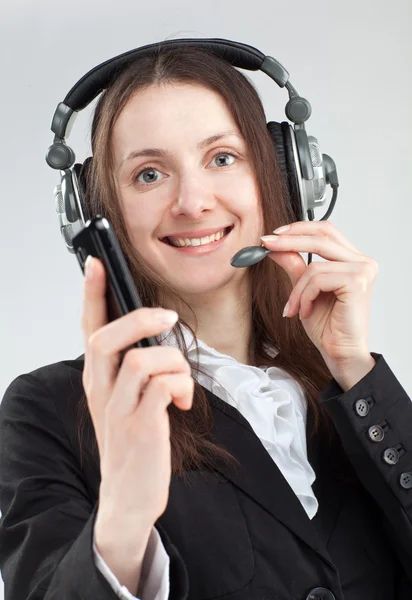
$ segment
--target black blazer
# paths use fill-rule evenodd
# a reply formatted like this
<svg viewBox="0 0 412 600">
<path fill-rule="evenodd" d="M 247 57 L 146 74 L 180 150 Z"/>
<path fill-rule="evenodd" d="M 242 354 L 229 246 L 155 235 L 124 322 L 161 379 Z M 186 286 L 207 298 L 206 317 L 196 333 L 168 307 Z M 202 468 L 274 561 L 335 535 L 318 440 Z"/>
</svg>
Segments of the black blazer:
<svg viewBox="0 0 412 600">
<path fill-rule="evenodd" d="M 319 502 L 319 511 L 312 521 L 245 418 L 234 408 L 207 391 L 215 419 L 214 437 L 239 459 L 242 469 L 236 475 L 223 465 L 213 472 L 190 471 L 188 484 L 180 477 L 172 477 L 168 506 L 156 525 L 170 559 L 171 600 L 374 600 L 412 600 L 412 487 L 401 486 L 401 475 L 412 468 L 412 402 L 380 354 L 372 353 L 378 364 L 358 384 L 345 394 L 333 379 L 320 396 L 340 434 L 334 448 L 326 450 L 323 441 L 309 440 L 313 420 L 308 410 L 308 457 L 317 475 L 314 490 Z M 92 536 L 97 507 L 100 479 L 98 459 L 89 458 L 80 463 L 80 450 L 76 430 L 76 405 L 82 392 L 83 356 L 75 360 L 59 362 L 18 377 L 9 385 L 0 408 L 0 487 L 1 491 L 0 558 L 6 600 L 116 600 L 116 595 L 93 562 Z M 367 431 L 374 425 L 381 425 L 384 439 L 372 442 Z M 86 450 L 95 436 L 89 415 L 84 443 Z M 397 464 L 389 464 L 381 457 L 386 448 L 395 448 L 388 454 Z M 412 476 L 402 476 L 403 485 L 408 486 Z"/>
</svg>

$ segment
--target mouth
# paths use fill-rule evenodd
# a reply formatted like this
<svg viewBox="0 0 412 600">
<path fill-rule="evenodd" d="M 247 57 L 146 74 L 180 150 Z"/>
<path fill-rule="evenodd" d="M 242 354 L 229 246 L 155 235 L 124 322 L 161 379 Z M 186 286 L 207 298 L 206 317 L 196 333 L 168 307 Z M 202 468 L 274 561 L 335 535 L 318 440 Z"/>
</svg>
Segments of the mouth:
<svg viewBox="0 0 412 600">
<path fill-rule="evenodd" d="M 159 240 L 162 242 L 178 250 L 185 251 L 189 250 L 199 251 L 203 248 L 210 248 L 219 246 L 232 230 L 234 228 L 234 224 L 224 229 L 224 233 L 222 237 L 218 240 L 213 241 L 196 245 L 192 245 L 180 246 L 176 244 L 171 242 L 170 238 L 166 237 Z"/>
</svg>

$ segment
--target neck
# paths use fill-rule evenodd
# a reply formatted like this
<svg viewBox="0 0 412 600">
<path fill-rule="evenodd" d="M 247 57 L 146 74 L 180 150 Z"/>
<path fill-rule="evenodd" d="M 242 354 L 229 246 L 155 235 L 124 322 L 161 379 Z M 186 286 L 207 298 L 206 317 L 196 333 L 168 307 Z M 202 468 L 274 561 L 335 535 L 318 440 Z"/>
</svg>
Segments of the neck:
<svg viewBox="0 0 412 600">
<path fill-rule="evenodd" d="M 198 323 L 197 337 L 211 347 L 223 354 L 230 356 L 242 364 L 252 364 L 252 358 L 249 353 L 249 346 L 251 334 L 251 311 L 250 307 L 239 305 L 238 299 L 226 297 L 224 302 L 220 302 L 215 308 L 215 310 L 197 311 Z"/>
<path fill-rule="evenodd" d="M 253 359 L 249 351 L 252 329 L 252 312 L 250 286 L 244 277 L 243 290 L 236 289 L 230 294 L 226 288 L 207 296 L 194 296 L 184 299 L 193 308 L 198 320 L 198 327 L 196 333 L 197 338 L 216 350 L 233 358 L 243 364 L 254 365 Z M 192 317 L 183 306 L 176 310 L 181 317 L 193 327 Z"/>
</svg>

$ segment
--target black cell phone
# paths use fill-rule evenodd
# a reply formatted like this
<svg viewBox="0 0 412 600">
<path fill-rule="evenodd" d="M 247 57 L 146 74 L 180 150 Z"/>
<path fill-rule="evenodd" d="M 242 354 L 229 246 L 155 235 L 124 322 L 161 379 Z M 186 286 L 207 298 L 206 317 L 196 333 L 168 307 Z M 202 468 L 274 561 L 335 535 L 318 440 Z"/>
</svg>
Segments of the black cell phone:
<svg viewBox="0 0 412 600">
<path fill-rule="evenodd" d="M 108 220 L 104 217 L 98 215 L 85 223 L 85 227 L 72 240 L 77 258 L 83 273 L 86 259 L 90 255 L 101 260 L 106 272 L 106 298 L 109 322 L 113 320 L 143 306 L 118 240 Z M 153 336 L 140 340 L 131 346 L 140 348 L 159 345 Z"/>
</svg>

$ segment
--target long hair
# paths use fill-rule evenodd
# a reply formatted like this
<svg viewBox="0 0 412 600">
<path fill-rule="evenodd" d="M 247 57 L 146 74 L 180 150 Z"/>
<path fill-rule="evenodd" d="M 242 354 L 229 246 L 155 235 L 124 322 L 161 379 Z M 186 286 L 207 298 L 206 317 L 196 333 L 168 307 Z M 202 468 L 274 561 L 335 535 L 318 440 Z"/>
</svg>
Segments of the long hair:
<svg viewBox="0 0 412 600">
<path fill-rule="evenodd" d="M 196 48 L 171 48 L 159 47 L 150 55 L 135 60 L 118 73 L 111 85 L 100 95 L 93 117 L 91 138 L 93 159 L 84 179 L 88 206 L 92 214 L 103 214 L 109 219 L 121 245 L 143 304 L 149 307 L 161 306 L 159 299 L 167 297 L 177 304 L 184 304 L 192 316 L 194 329 L 182 317 L 173 328 L 180 349 L 192 367 L 192 373 L 202 372 L 198 361 L 190 360 L 181 328 L 181 323 L 193 334 L 197 349 L 196 337 L 197 319 L 191 307 L 155 272 L 146 264 L 130 239 L 121 209 L 114 176 L 114 160 L 112 146 L 113 127 L 123 108 L 134 93 L 154 85 L 173 83 L 201 85 L 221 95 L 246 142 L 260 197 L 264 231 L 271 231 L 277 227 L 298 220 L 290 206 L 286 181 L 279 167 L 275 146 L 267 129 L 264 109 L 258 94 L 251 81 L 230 64 L 207 50 Z M 330 418 L 317 399 L 320 391 L 331 381 L 332 376 L 320 353 L 308 337 L 298 317 L 283 319 L 282 310 L 292 290 L 292 285 L 286 272 L 271 260 L 264 260 L 248 268 L 248 274 L 251 278 L 252 330 L 249 352 L 256 366 L 277 366 L 293 377 L 303 388 L 314 423 L 313 433 L 332 441 L 336 433 Z M 172 403 L 168 406 L 172 455 L 172 475 L 183 475 L 187 469 L 212 468 L 215 460 L 219 459 L 233 466 L 239 463 L 224 447 L 211 440 L 214 418 L 204 388 L 195 380 L 192 410 L 182 411 Z M 89 415 L 86 398 L 84 394 L 79 407 L 79 433 L 80 446 L 82 428 Z M 266 350 L 275 346 L 279 353 L 275 356 Z"/>
</svg>

